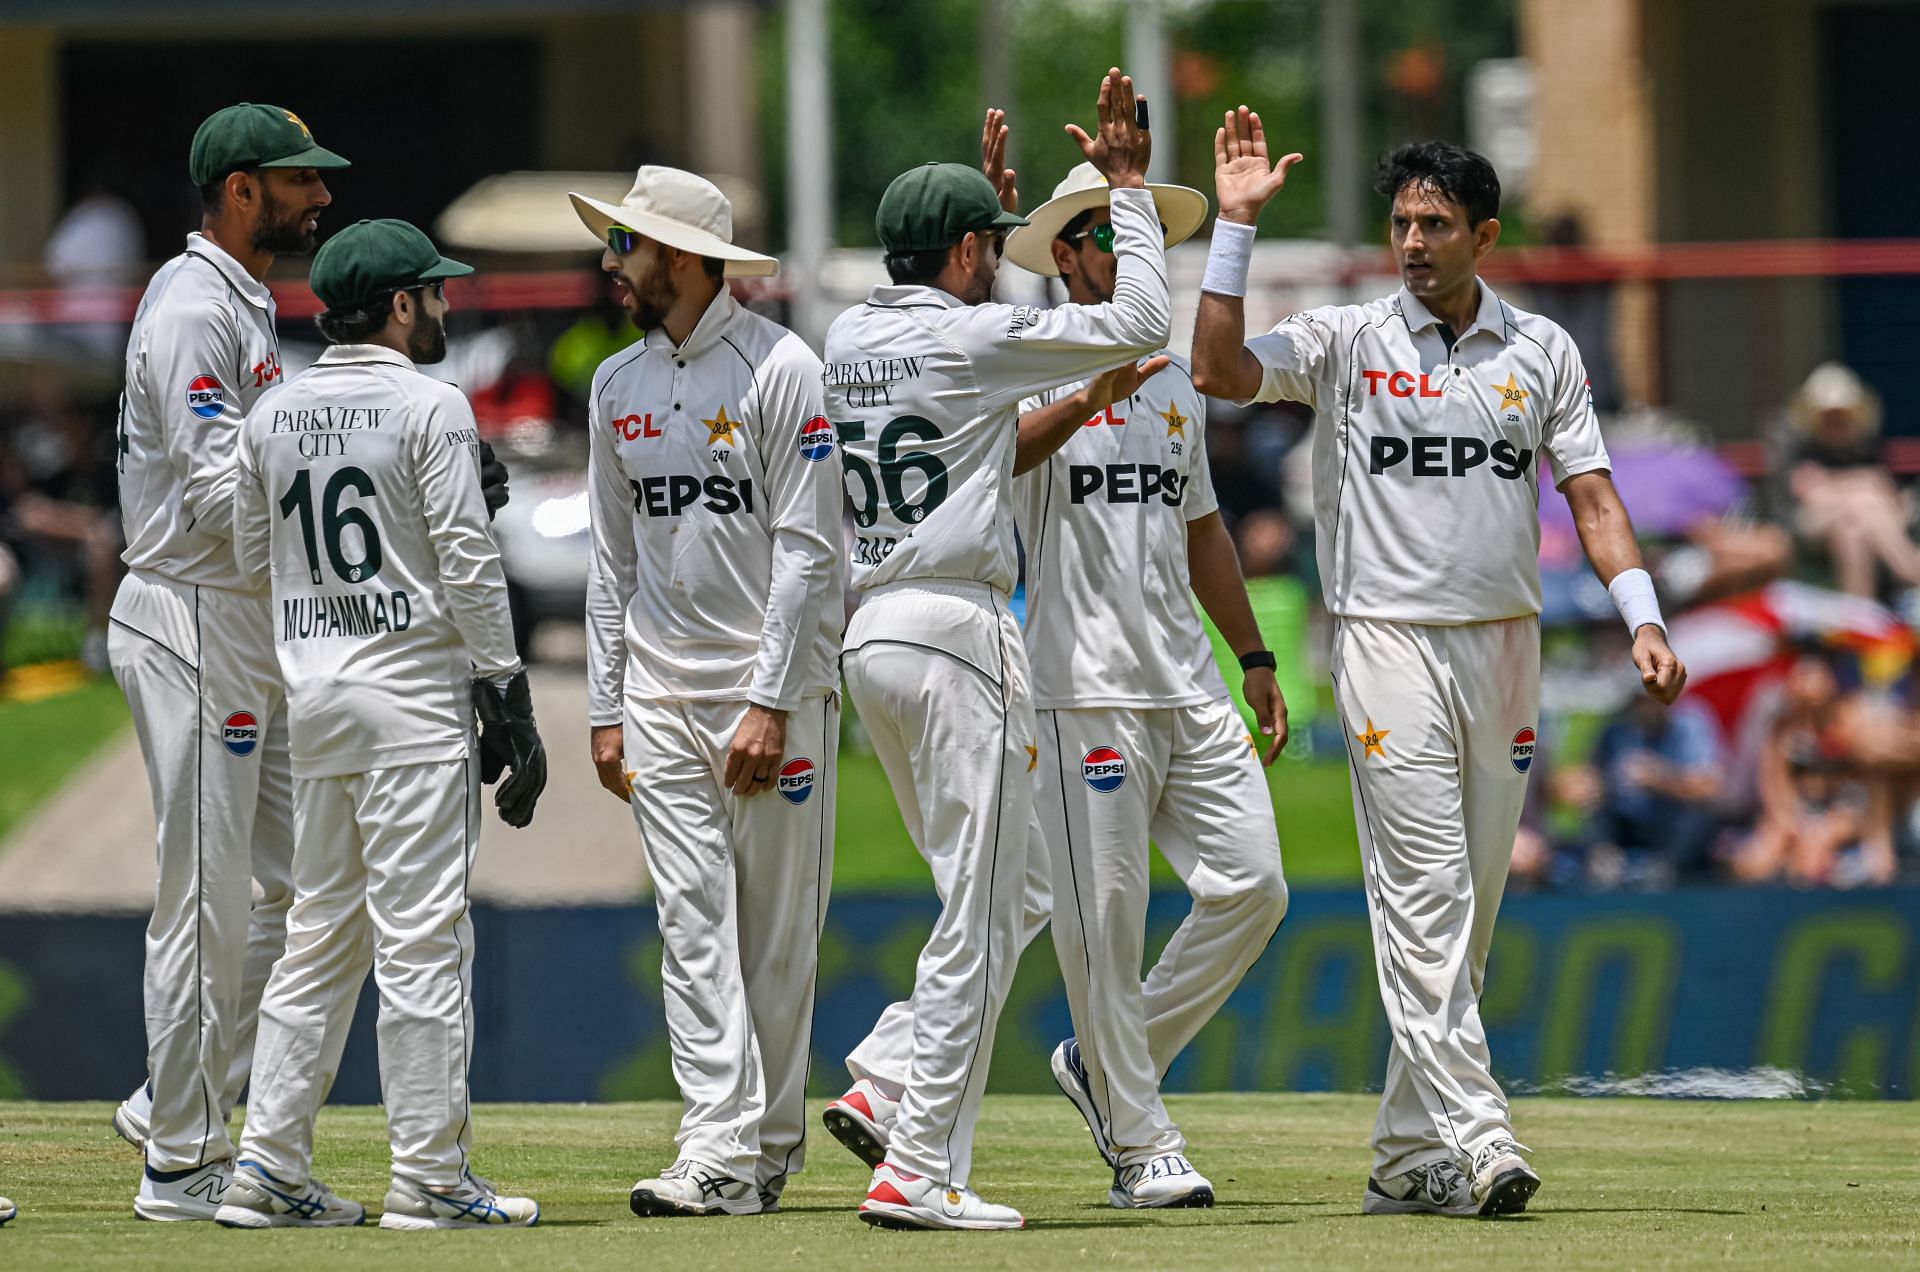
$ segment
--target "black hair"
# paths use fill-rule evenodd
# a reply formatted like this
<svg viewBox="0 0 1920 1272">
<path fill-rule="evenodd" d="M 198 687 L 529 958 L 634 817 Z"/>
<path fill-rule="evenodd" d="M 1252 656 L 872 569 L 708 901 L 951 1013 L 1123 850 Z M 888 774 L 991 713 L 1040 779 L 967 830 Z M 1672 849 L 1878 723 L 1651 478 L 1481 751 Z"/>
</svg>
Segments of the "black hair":
<svg viewBox="0 0 1920 1272">
<path fill-rule="evenodd" d="M 946 266 L 951 247 L 940 247 L 915 252 L 889 253 L 885 258 L 885 264 L 891 281 L 896 285 L 932 285 Z"/>
<path fill-rule="evenodd" d="M 701 257 L 702 263 L 705 274 L 708 279 L 714 281 L 720 281 L 724 278 L 725 264 L 724 259 L 715 257 Z"/>
<path fill-rule="evenodd" d="M 1375 191 L 1390 201 L 1410 185 L 1435 192 L 1464 208 L 1470 227 L 1499 215 L 1500 181 L 1491 163 L 1480 154 L 1454 144 L 1439 141 L 1404 144 L 1381 158 L 1376 172 Z"/>
<path fill-rule="evenodd" d="M 1074 240 L 1075 236 L 1086 229 L 1097 209 L 1093 208 L 1087 208 L 1064 224 L 1056 236 L 1057 239 L 1070 242 Z"/>
<path fill-rule="evenodd" d="M 221 210 L 225 202 L 225 189 L 227 178 L 237 171 L 256 176 L 260 169 L 255 165 L 238 165 L 223 172 L 208 182 L 198 187 L 203 214 L 210 214 Z"/>
<path fill-rule="evenodd" d="M 384 329 L 392 313 L 392 299 L 402 291 L 420 291 L 425 285 L 410 288 L 388 288 L 356 305 L 329 309 L 315 316 L 315 324 L 323 338 L 331 345 L 364 343 L 370 337 Z"/>
</svg>

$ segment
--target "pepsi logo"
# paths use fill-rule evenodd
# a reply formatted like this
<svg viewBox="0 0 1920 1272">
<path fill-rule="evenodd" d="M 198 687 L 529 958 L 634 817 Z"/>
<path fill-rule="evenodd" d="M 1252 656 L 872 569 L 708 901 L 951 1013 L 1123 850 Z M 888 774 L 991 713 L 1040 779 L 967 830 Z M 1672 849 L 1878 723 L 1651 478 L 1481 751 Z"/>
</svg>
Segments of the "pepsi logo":
<svg viewBox="0 0 1920 1272">
<path fill-rule="evenodd" d="M 810 462 L 818 462 L 828 457 L 832 452 L 834 435 L 831 425 L 827 419 L 821 416 L 816 416 L 807 420 L 801 427 L 798 442 L 799 453 Z"/>
<path fill-rule="evenodd" d="M 1107 794 L 1116 791 L 1124 785 L 1127 775 L 1127 763 L 1125 757 L 1117 750 L 1109 746 L 1098 746 L 1089 751 L 1083 759 L 1083 777 L 1089 787 L 1098 793 Z"/>
<path fill-rule="evenodd" d="M 185 393 L 186 403 L 190 411 L 200 419 L 211 420 L 219 417 L 223 410 L 225 396 L 223 387 L 216 377 L 208 373 L 196 375 L 189 383 Z"/>
<path fill-rule="evenodd" d="M 221 741 L 230 753 L 239 757 L 249 756 L 256 748 L 260 737 L 260 728 L 256 718 L 251 712 L 237 711 L 228 716 L 223 723 L 221 731 Z"/>
<path fill-rule="evenodd" d="M 815 782 L 815 765 L 808 757 L 798 757 L 786 762 L 780 769 L 776 778 L 775 788 L 782 798 L 795 805 L 802 805 L 810 798 Z"/>
<path fill-rule="evenodd" d="M 1536 733 L 1532 727 L 1522 727 L 1513 737 L 1511 745 L 1511 762 L 1516 771 L 1523 774 L 1528 772 L 1533 761 L 1536 747 Z"/>
</svg>

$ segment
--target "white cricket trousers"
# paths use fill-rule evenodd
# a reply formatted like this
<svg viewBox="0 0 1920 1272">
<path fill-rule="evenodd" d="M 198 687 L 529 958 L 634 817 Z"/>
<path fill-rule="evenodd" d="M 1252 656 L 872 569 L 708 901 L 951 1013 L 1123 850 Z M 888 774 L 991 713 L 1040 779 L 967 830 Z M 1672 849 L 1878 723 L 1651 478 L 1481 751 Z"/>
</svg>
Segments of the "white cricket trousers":
<svg viewBox="0 0 1920 1272">
<path fill-rule="evenodd" d="M 371 965 L 379 993 L 377 1040 L 394 1175 L 438 1191 L 456 1188 L 467 1168 L 470 1137 L 468 1074 L 473 1050 L 471 988 L 474 945 L 468 895 L 481 806 L 477 758 L 469 758 L 295 781 L 295 901 L 289 916 L 287 947 L 265 989 L 241 1154 L 281 1180 L 306 1181 L 311 1173 L 314 1122 L 334 1079 L 360 990 Z"/>
<path fill-rule="evenodd" d="M 941 911 L 917 962 L 910 1008 L 890 1007 L 876 1034 L 911 1026 L 911 1056 L 887 1159 L 897 1166 L 957 1189 L 968 1185 L 975 1128 L 999 1017 L 1021 949 L 1037 739 L 1026 651 L 1004 597 L 982 584 L 923 580 L 870 590 L 848 626 L 842 662 L 849 694 L 895 793 L 908 833 L 931 869 Z M 861 1049 L 847 1063 L 859 1077 Z"/>
<path fill-rule="evenodd" d="M 1512 1135 L 1507 1099 L 1493 1077 L 1479 1005 L 1487 959 L 1531 767 L 1539 702 L 1539 634 L 1537 617 L 1466 625 L 1432 626 L 1347 618 L 1337 620 L 1332 657 L 1334 689 L 1344 725 L 1379 982 L 1392 1040 L 1374 1137 L 1376 1179 L 1444 1158 L 1465 1163 L 1487 1142 Z"/>
<path fill-rule="evenodd" d="M 154 1100 L 147 1163 L 156 1171 L 181 1171 L 233 1155 L 226 1123 L 249 1070 L 259 998 L 273 964 L 284 948 L 293 851 L 291 769 L 284 692 L 275 656 L 269 604 L 264 597 L 175 582 L 137 570 L 122 580 L 111 611 L 109 662 L 129 704 L 148 775 L 157 828 L 157 879 L 154 910 L 147 930 L 144 987 L 149 1070 Z"/>
<path fill-rule="evenodd" d="M 738 797 L 723 784 L 728 751 L 748 704 L 740 701 L 627 702 L 624 736 L 625 765 L 631 772 L 631 802 L 651 877 L 663 946 L 662 980 L 673 1071 L 686 1107 L 676 1138 L 680 1154 L 719 1167 L 776 1198 L 804 1161 L 805 1101 L 820 938 L 831 884 L 839 718 L 838 694 L 807 697 L 787 714 L 784 754 L 773 789 Z"/>
<path fill-rule="evenodd" d="M 1161 1097 L 1160 1080 L 1176 1057 L 1215 1013 L 1266 947 L 1285 914 L 1288 897 L 1271 797 L 1247 727 L 1229 700 L 1173 709 L 1096 708 L 1040 711 L 1039 827 L 1053 870 L 1055 948 L 1094 1102 L 1108 1123 L 1119 1166 L 1187 1148 Z M 1142 983 L 1149 876 L 1149 838 L 1188 887 L 1194 904 Z"/>
</svg>

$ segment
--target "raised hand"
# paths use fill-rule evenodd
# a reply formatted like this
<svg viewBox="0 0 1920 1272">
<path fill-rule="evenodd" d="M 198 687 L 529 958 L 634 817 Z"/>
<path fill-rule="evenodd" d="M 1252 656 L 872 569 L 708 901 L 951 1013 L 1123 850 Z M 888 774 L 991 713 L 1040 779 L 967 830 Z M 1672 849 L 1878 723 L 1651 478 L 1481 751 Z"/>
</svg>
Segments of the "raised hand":
<svg viewBox="0 0 1920 1272">
<path fill-rule="evenodd" d="M 1067 124 L 1065 129 L 1079 146 L 1085 156 L 1106 179 L 1112 188 L 1144 188 L 1151 150 L 1151 134 L 1137 125 L 1136 96 L 1132 80 L 1116 67 L 1110 69 L 1102 83 L 1097 104 L 1097 136 L 1090 136 L 1076 124 Z"/>
<path fill-rule="evenodd" d="M 1299 153 L 1289 153 L 1269 166 L 1267 142 L 1259 116 L 1243 105 L 1225 114 L 1225 125 L 1216 131 L 1215 146 L 1217 200 L 1221 219 L 1254 225 L 1262 209 L 1284 186 L 1289 169 L 1305 157 Z"/>
<path fill-rule="evenodd" d="M 1098 375 L 1087 386 L 1085 393 L 1090 410 L 1096 412 L 1113 403 L 1131 397 L 1145 381 L 1170 365 L 1170 358 L 1164 355 L 1157 355 L 1138 365 L 1128 362 Z"/>
<path fill-rule="evenodd" d="M 1014 170 L 1005 166 L 1009 128 L 1005 121 L 1005 112 L 997 108 L 989 108 L 986 115 L 981 144 L 982 170 L 996 188 L 1003 211 L 1018 213 L 1019 203 Z"/>
</svg>

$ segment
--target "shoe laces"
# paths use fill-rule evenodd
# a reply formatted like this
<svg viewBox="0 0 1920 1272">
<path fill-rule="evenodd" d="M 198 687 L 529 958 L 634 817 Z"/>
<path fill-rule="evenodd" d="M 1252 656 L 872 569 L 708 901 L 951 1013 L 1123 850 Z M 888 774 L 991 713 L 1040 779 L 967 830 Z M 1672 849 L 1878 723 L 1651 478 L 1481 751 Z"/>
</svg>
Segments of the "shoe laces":
<svg viewBox="0 0 1920 1272">
<path fill-rule="evenodd" d="M 1453 1160 L 1444 1159 L 1416 1169 L 1416 1190 L 1424 1189 L 1431 1200 L 1443 1203 L 1468 1184 L 1466 1176 Z"/>
</svg>

